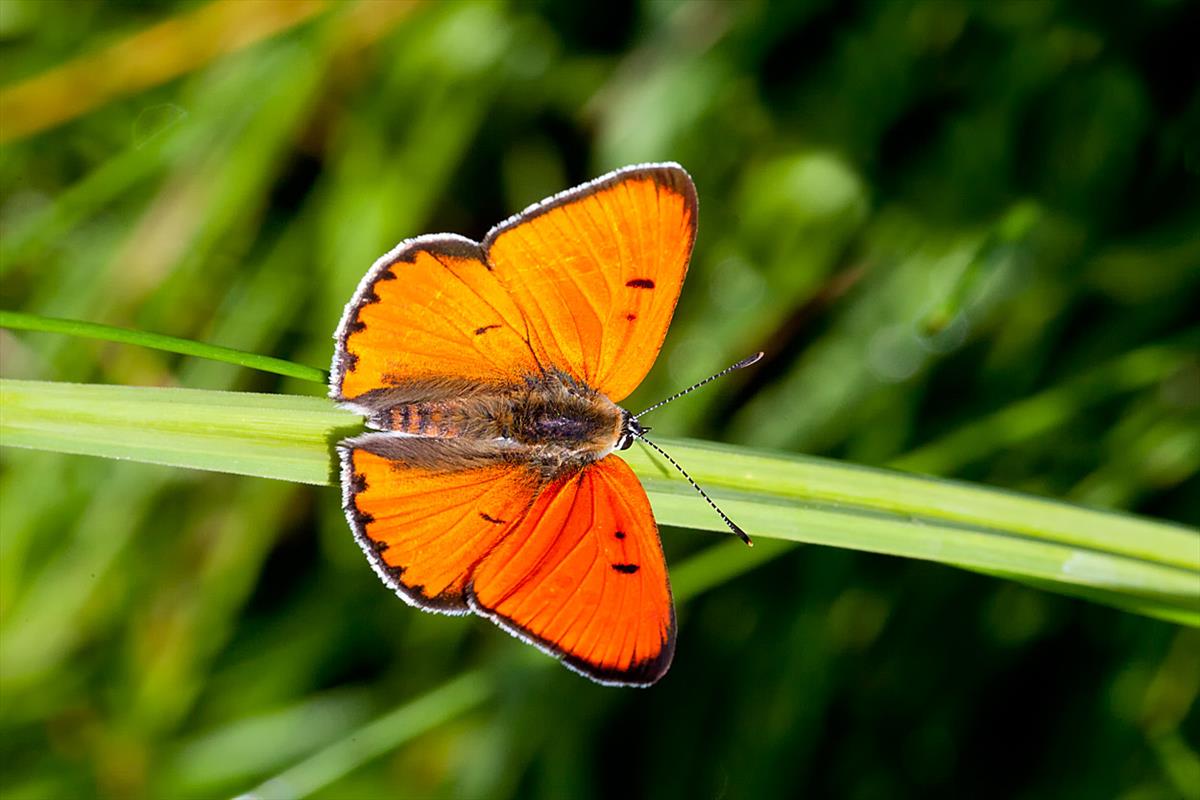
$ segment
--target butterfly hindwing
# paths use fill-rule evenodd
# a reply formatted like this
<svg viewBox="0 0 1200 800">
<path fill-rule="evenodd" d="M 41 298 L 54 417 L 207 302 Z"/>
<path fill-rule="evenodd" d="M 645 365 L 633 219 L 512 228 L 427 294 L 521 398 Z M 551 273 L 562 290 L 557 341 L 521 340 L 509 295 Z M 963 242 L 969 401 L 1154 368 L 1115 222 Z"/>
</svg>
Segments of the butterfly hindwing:
<svg viewBox="0 0 1200 800">
<path fill-rule="evenodd" d="M 697 218 L 696 190 L 690 178 L 679 164 L 663 163 L 624 168 L 532 206 L 493 229 L 481 244 L 489 264 L 527 320 L 530 340 L 541 362 L 565 370 L 618 403 L 638 386 L 656 359 L 674 312 L 694 242 Z"/>
<path fill-rule="evenodd" d="M 467 596 L 473 608 L 507 630 L 561 658 L 571 668 L 599 682 L 624 685 L 651 685 L 667 671 L 675 649 L 675 617 L 663 552 L 646 494 L 630 468 L 621 459 L 610 456 L 544 488 L 520 524 L 501 540 L 474 572 Z"/>
<path fill-rule="evenodd" d="M 456 614 L 470 612 L 464 592 L 476 566 L 524 518 L 539 488 L 540 479 L 531 469 L 507 462 L 501 453 L 487 443 L 451 442 L 383 434 L 368 434 L 344 442 L 341 447 L 345 511 L 356 538 L 380 577 L 407 602 L 427 610 Z"/>
</svg>

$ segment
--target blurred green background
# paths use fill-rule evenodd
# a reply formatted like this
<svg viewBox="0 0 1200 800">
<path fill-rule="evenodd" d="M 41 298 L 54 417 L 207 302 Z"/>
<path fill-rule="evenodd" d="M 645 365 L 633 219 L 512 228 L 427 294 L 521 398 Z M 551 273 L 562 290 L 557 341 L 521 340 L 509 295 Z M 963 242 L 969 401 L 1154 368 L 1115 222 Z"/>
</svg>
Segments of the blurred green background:
<svg viewBox="0 0 1200 800">
<path fill-rule="evenodd" d="M 1200 290 L 1200 6 L 1193 2 L 856 2 L 724 3 L 72 2 L 0 0 L 0 292 L 3 308 L 153 330 L 326 367 L 340 310 L 371 261 L 404 237 L 445 230 L 475 236 L 532 201 L 628 162 L 677 159 L 698 184 L 702 221 L 691 273 L 659 364 L 628 405 L 635 409 L 760 348 L 764 364 L 657 412 L 655 430 L 927 472 L 1200 524 L 1200 366 L 1195 349 Z M 825 548 L 791 548 L 751 570 L 744 549 L 694 531 L 662 530 L 672 565 L 715 547 L 731 576 L 680 606 L 679 648 L 671 674 L 650 691 L 603 689 L 551 664 L 482 620 L 435 617 L 405 608 L 374 577 L 346 528 L 335 490 L 4 448 L 0 453 L 0 788 L 3 798 L 228 796 L 246 791 L 332 743 L 320 797 L 1078 797 L 1200 797 L 1200 636 L 1194 631 L 945 567 Z M 4 377 L 317 394 L 320 387 L 164 353 L 56 336 L 0 333 Z M 470 671 L 466 680 L 410 710 L 420 733 L 355 767 L 364 724 Z"/>
</svg>

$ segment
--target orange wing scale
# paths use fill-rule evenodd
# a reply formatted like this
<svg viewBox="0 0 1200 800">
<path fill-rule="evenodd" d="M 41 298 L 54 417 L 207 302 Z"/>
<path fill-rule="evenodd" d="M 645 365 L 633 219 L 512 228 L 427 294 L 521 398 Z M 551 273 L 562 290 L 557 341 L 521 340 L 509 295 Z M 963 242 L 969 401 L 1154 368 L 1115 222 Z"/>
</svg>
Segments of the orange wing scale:
<svg viewBox="0 0 1200 800">
<path fill-rule="evenodd" d="M 464 592 L 474 568 L 526 514 L 537 489 L 537 479 L 529 471 L 502 464 L 474 469 L 454 471 L 412 468 L 359 447 L 343 451 L 344 482 L 350 486 L 345 507 L 360 544 L 381 578 L 409 603 L 429 610 L 461 614 L 470 611 Z"/>
<path fill-rule="evenodd" d="M 667 671 L 674 653 L 675 621 L 666 565 L 647 496 L 630 468 L 621 459 L 610 456 L 570 477 L 559 479 L 540 494 L 527 516 L 511 534 L 504 538 L 474 573 L 471 586 L 473 607 L 506 629 L 561 658 L 568 666 L 600 682 L 649 686 Z"/>
<path fill-rule="evenodd" d="M 378 261 L 366 277 L 348 306 L 337 336 L 339 344 L 332 371 L 333 397 L 351 401 L 370 391 L 406 382 L 450 377 L 483 384 L 512 383 L 540 369 L 525 338 L 523 316 L 485 262 L 477 243 L 452 235 L 437 235 L 408 240 Z"/>
<path fill-rule="evenodd" d="M 490 232 L 482 245 L 494 272 L 527 318 L 532 343 L 542 363 L 556 365 L 618 402 L 633 392 L 651 368 L 663 343 L 685 277 L 694 240 L 697 217 L 695 188 L 682 170 L 676 167 L 650 167 L 620 172 L 562 194 L 524 211 Z"/>
</svg>

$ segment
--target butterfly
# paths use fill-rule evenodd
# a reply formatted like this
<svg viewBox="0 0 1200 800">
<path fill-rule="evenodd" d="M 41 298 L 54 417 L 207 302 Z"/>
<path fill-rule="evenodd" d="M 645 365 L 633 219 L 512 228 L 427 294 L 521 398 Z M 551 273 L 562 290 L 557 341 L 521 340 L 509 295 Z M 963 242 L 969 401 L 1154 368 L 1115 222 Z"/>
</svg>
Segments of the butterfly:
<svg viewBox="0 0 1200 800">
<path fill-rule="evenodd" d="M 676 619 L 664 555 L 647 495 L 629 466 L 616 455 L 649 430 L 618 404 L 642 382 L 663 344 L 687 270 L 697 226 L 697 195 L 692 180 L 678 163 L 627 166 L 531 206 L 492 229 L 480 243 L 454 234 L 425 235 L 403 241 L 373 264 L 347 305 L 336 334 L 330 397 L 361 414 L 374 430 L 339 443 L 344 509 L 356 539 L 380 578 L 404 601 L 423 610 L 448 614 L 479 614 L 601 684 L 649 686 L 668 672 L 676 644 Z"/>
</svg>

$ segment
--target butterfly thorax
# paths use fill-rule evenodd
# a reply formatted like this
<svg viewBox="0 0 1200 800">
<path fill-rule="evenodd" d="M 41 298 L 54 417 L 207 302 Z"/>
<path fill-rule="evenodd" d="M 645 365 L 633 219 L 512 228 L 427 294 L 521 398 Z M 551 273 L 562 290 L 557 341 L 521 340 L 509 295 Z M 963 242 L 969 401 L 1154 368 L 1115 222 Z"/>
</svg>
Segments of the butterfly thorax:
<svg viewBox="0 0 1200 800">
<path fill-rule="evenodd" d="M 552 473 L 562 469 L 580 467 L 604 457 L 622 445 L 630 416 L 604 395 L 562 373 L 552 372 L 527 379 L 519 385 L 465 388 L 459 396 L 404 400 L 392 404 L 373 417 L 378 427 L 412 436 L 493 442 L 504 448 L 512 457 L 539 463 Z M 397 391 L 397 399 L 405 397 L 402 388 Z"/>
</svg>

